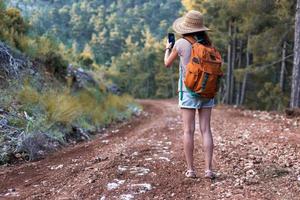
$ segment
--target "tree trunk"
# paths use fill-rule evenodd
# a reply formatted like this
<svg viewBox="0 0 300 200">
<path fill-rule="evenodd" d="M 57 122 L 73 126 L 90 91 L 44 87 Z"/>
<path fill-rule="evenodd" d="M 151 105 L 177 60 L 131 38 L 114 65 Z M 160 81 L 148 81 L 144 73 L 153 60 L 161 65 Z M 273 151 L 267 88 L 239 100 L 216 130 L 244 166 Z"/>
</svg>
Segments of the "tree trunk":
<svg viewBox="0 0 300 200">
<path fill-rule="evenodd" d="M 235 21 L 233 24 L 233 35 L 234 37 L 232 47 L 232 54 L 231 69 L 230 86 L 231 86 L 230 89 L 230 97 L 229 104 L 233 104 L 234 100 L 234 85 L 235 87 L 234 80 L 234 70 L 236 62 L 236 58 L 237 40 L 236 36 L 237 32 L 237 27 Z"/>
<path fill-rule="evenodd" d="M 283 44 L 282 55 L 281 67 L 280 78 L 280 86 L 282 93 L 284 90 L 284 75 L 286 67 L 285 56 L 286 58 L 286 48 L 287 44 L 285 40 Z"/>
<path fill-rule="evenodd" d="M 226 86 L 226 91 L 225 96 L 226 94 L 225 102 L 228 104 L 230 104 L 230 95 L 231 87 L 232 67 L 231 68 L 232 64 L 232 21 L 230 21 L 229 24 L 228 34 L 229 38 L 228 47 L 227 58 L 228 56 L 227 61 L 228 65 L 227 66 Z"/>
<path fill-rule="evenodd" d="M 292 84 L 291 96 L 290 107 L 293 108 L 298 108 L 300 103 L 299 104 L 300 98 L 299 100 L 300 93 L 300 67 L 300 0 L 297 0 L 296 12 L 295 21 L 295 30 L 294 49 L 294 61 L 293 65 Z"/>
<path fill-rule="evenodd" d="M 243 41 L 241 40 L 239 40 L 239 46 L 238 61 L 237 68 L 241 68 L 242 66 L 242 61 L 243 45 Z M 237 83 L 236 96 L 235 105 L 238 105 L 236 106 L 240 105 L 240 101 L 241 89 L 241 84 L 239 80 Z"/>
<path fill-rule="evenodd" d="M 247 71 L 245 72 L 242 85 L 241 97 L 240 104 L 241 106 L 244 102 L 246 89 L 246 85 L 248 76 L 248 72 Z M 250 60 L 249 45 L 250 35 L 248 35 L 247 40 L 246 54 L 246 70 L 247 70 L 247 67 L 248 68 L 250 64 Z"/>
</svg>

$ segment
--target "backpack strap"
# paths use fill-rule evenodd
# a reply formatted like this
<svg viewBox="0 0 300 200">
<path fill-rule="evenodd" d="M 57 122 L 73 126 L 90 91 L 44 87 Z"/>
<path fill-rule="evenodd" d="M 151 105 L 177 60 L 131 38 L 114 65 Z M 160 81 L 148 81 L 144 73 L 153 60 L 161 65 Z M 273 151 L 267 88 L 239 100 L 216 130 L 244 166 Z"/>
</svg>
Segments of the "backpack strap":
<svg viewBox="0 0 300 200">
<path fill-rule="evenodd" d="M 186 36 L 182 38 L 186 40 L 192 45 L 194 44 L 197 43 L 197 40 L 192 36 Z"/>
<path fill-rule="evenodd" d="M 179 82 L 180 86 L 180 90 L 179 88 L 180 95 L 179 93 L 180 97 L 180 101 L 184 100 L 183 99 L 183 86 L 182 73 L 183 73 L 181 61 L 180 62 L 179 64 L 180 68 L 180 78 L 179 76 L 180 80 L 180 84 Z"/>
</svg>

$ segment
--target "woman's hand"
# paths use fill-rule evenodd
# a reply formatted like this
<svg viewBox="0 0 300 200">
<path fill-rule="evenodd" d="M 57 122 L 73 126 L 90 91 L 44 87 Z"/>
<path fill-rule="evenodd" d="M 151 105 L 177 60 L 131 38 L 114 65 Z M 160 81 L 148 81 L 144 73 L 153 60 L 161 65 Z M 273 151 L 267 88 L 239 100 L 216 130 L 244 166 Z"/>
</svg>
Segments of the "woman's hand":
<svg viewBox="0 0 300 200">
<path fill-rule="evenodd" d="M 172 47 L 172 43 L 170 43 L 167 41 L 165 49 L 170 49 L 171 51 Z"/>
</svg>

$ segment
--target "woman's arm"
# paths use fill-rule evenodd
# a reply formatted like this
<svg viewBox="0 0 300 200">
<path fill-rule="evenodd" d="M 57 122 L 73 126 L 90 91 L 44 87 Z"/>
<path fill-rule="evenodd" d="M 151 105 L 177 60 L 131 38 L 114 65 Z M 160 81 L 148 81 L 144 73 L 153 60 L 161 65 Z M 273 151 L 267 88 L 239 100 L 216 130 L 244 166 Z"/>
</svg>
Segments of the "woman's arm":
<svg viewBox="0 0 300 200">
<path fill-rule="evenodd" d="M 164 61 L 165 67 L 171 67 L 172 64 L 176 58 L 177 58 L 178 54 L 177 50 L 174 47 L 171 51 L 171 43 L 167 43 L 165 52 Z"/>
</svg>

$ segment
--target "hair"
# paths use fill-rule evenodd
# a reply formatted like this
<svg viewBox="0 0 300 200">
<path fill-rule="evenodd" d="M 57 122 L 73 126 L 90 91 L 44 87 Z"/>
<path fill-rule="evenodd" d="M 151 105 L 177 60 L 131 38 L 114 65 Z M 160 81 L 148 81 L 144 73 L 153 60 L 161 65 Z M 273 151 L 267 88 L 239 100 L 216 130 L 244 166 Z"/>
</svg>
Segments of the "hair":
<svg viewBox="0 0 300 200">
<path fill-rule="evenodd" d="M 208 35 L 205 31 L 201 31 L 199 32 L 190 33 L 186 34 L 183 34 L 184 37 L 188 36 L 192 36 L 196 38 L 194 39 L 197 39 L 198 42 L 206 46 L 211 46 L 212 44 L 212 43 Z"/>
</svg>

